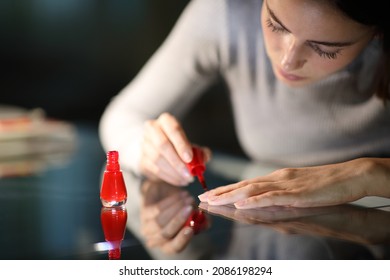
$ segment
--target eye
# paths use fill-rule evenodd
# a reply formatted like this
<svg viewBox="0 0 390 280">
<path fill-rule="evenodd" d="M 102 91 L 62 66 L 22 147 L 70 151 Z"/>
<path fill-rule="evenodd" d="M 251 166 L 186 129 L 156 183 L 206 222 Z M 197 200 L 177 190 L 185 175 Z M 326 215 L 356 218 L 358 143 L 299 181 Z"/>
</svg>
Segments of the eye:
<svg viewBox="0 0 390 280">
<path fill-rule="evenodd" d="M 307 42 L 307 45 L 312 49 L 322 58 L 333 59 L 337 59 L 337 58 L 340 53 L 342 49 L 341 48 L 334 51 L 325 51 L 321 49 L 318 45 L 313 43 Z M 266 26 L 271 29 L 272 32 L 279 33 L 279 32 L 284 33 L 289 32 L 286 29 L 274 20 L 272 18 L 268 18 L 266 21 Z"/>
<path fill-rule="evenodd" d="M 278 24 L 274 24 L 271 19 L 267 19 L 266 23 L 268 28 L 271 28 L 272 32 L 286 32 L 286 31 L 283 27 Z"/>
<path fill-rule="evenodd" d="M 341 49 L 337 49 L 337 50 L 332 52 L 324 51 L 317 45 L 316 44 L 308 43 L 309 46 L 321 57 L 329 59 L 336 59 L 340 53 Z"/>
</svg>

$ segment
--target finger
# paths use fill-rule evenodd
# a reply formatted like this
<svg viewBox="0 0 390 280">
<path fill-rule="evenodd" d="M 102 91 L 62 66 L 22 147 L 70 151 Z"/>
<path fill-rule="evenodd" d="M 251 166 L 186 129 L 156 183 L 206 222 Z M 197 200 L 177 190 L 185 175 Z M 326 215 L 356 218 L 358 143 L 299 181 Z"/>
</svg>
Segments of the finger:
<svg viewBox="0 0 390 280">
<path fill-rule="evenodd" d="M 152 233 L 146 236 L 147 240 L 148 240 L 147 244 L 151 247 L 155 247 L 170 241 L 170 240 L 175 238 L 178 233 L 183 227 L 187 219 L 190 215 L 193 209 L 192 205 L 187 205 L 178 210 L 174 218 L 169 221 L 161 230 L 150 230 L 147 232 Z"/>
<path fill-rule="evenodd" d="M 175 193 L 168 196 L 164 198 L 160 201 L 146 208 L 147 211 L 142 212 L 142 218 L 146 220 L 149 219 L 156 219 L 163 212 L 169 207 L 179 201 L 179 202 L 188 197 L 189 197 L 189 195 L 187 191 L 182 191 Z"/>
<path fill-rule="evenodd" d="M 247 186 L 250 182 L 249 180 L 246 180 L 242 181 L 224 186 L 221 186 L 214 189 L 208 192 L 208 196 L 218 196 L 223 194 L 228 193 L 237 189 L 243 188 L 243 187 Z"/>
<path fill-rule="evenodd" d="M 198 196 L 198 197 L 201 202 L 202 203 L 206 204 L 208 201 L 208 199 L 209 191 L 207 191 L 199 195 Z"/>
<path fill-rule="evenodd" d="M 227 217 L 232 219 L 233 217 L 234 219 L 234 214 L 237 210 L 236 208 L 229 205 L 223 205 L 217 206 L 209 205 L 207 210 L 208 210 L 209 213 L 213 213 L 215 215 L 219 215 Z"/>
<path fill-rule="evenodd" d="M 161 249 L 164 253 L 169 254 L 175 254 L 180 252 L 183 251 L 188 244 L 191 240 L 193 236 L 194 233 L 192 228 L 190 227 L 183 227 L 177 235 L 171 240 L 163 245 Z"/>
<path fill-rule="evenodd" d="M 211 205 L 223 205 L 228 204 L 235 203 L 239 201 L 248 201 L 244 203 L 249 203 L 248 198 L 274 190 L 278 188 L 274 183 L 249 183 L 246 181 L 238 183 L 238 185 L 243 187 L 233 188 L 228 192 L 223 193 L 219 195 L 208 195 L 208 203 Z"/>
<path fill-rule="evenodd" d="M 194 202 L 194 199 L 190 196 L 186 198 L 184 198 L 180 201 L 176 202 L 173 206 L 174 207 L 168 207 L 166 211 L 164 211 L 158 216 L 157 221 L 159 225 L 167 227 L 171 224 L 171 221 L 175 221 L 175 216 L 179 213 L 181 208 L 186 209 L 187 206 L 190 210 L 191 209 Z M 179 214 L 186 216 L 187 214 L 185 210 L 181 210 L 185 212 Z M 168 231 L 169 232 L 169 228 L 168 230 L 164 228 L 164 230 Z M 180 222 L 180 218 L 178 222 L 179 224 Z M 169 234 L 167 235 L 170 236 Z"/>
<path fill-rule="evenodd" d="M 258 188 L 257 192 L 266 192 L 275 188 L 273 182 L 268 181 L 261 181 L 262 177 L 258 177 L 253 179 L 241 181 L 237 183 L 234 183 L 229 185 L 218 187 L 212 190 L 202 193 L 198 197 L 201 202 L 207 202 L 220 200 L 221 203 L 231 203 L 235 199 L 239 199 L 240 191 L 244 195 L 247 190 L 243 189 L 249 186 L 253 187 L 254 184 L 258 184 L 257 188 Z M 262 191 L 261 190 L 261 186 L 263 186 Z M 232 195 L 236 194 L 236 196 Z M 240 198 L 243 199 L 244 197 Z M 237 191 L 238 192 L 232 192 Z"/>
<path fill-rule="evenodd" d="M 180 172 L 168 161 L 163 152 L 159 151 L 151 142 L 146 141 L 143 146 L 143 151 L 145 163 L 149 163 L 149 169 L 167 182 L 177 186 L 187 186 L 191 181 L 192 183 L 194 179 L 190 174 L 187 167 Z"/>
<path fill-rule="evenodd" d="M 241 182 L 219 187 L 212 190 L 204 193 L 198 196 L 198 197 L 202 202 L 206 202 L 210 204 L 211 205 L 220 205 L 232 203 L 238 200 L 241 200 L 245 198 L 240 192 L 234 192 L 235 190 L 244 188 L 246 185 L 246 181 L 241 181 Z"/>
<path fill-rule="evenodd" d="M 142 201 L 142 206 L 152 206 L 157 204 L 163 200 L 171 196 L 183 194 L 181 195 L 185 196 L 189 195 L 188 191 L 183 189 L 179 189 L 172 185 L 160 180 L 153 181 L 148 179 L 143 181 L 141 188 L 142 198 L 141 203 Z"/>
<path fill-rule="evenodd" d="M 144 236 L 145 240 L 145 243 L 148 248 L 152 248 L 159 247 L 166 243 L 167 242 L 169 242 L 169 240 L 160 235 L 156 234 L 152 234 L 154 235 Z"/>
<path fill-rule="evenodd" d="M 140 167 L 144 175 L 151 179 L 159 179 L 164 181 L 171 185 L 178 186 L 185 186 L 189 184 L 188 180 L 185 179 L 176 172 L 164 158 L 160 158 L 157 163 L 149 157 L 143 157 L 140 163 Z"/>
<path fill-rule="evenodd" d="M 272 191 L 267 193 L 255 196 L 250 197 L 236 202 L 234 206 L 239 209 L 249 209 L 259 207 L 279 206 L 298 207 L 310 207 L 307 204 L 300 202 L 300 196 L 298 193 L 285 191 Z"/>
<path fill-rule="evenodd" d="M 207 212 L 208 212 L 208 203 L 204 202 L 200 202 L 198 206 L 198 208 Z"/>
<path fill-rule="evenodd" d="M 258 219 L 258 209 L 247 209 L 243 210 L 239 209 L 236 209 L 235 213 L 234 211 L 234 219 L 238 221 L 250 224 L 257 224 L 261 222 L 264 222 L 260 219 Z"/>
<path fill-rule="evenodd" d="M 169 139 L 173 146 L 178 156 L 180 157 L 181 161 L 188 163 L 192 160 L 192 146 L 190 142 L 187 138 L 185 133 L 177 119 L 169 113 L 164 113 L 159 116 L 158 121 L 162 129 Z M 172 160 L 176 160 L 174 157 Z"/>
<path fill-rule="evenodd" d="M 230 185 L 218 187 L 212 190 L 201 193 L 203 194 L 198 195 L 199 200 L 202 202 L 207 202 L 208 204 L 209 200 L 208 202 L 209 197 L 213 197 L 224 193 L 229 192 L 237 188 L 237 184 L 232 184 Z"/>
<path fill-rule="evenodd" d="M 193 209 L 192 205 L 185 205 L 182 209 L 177 212 L 174 218 L 169 221 L 163 229 L 161 233 L 163 237 L 169 239 L 173 238 L 184 225 L 186 221 L 190 215 Z"/>
<path fill-rule="evenodd" d="M 177 231 L 179 229 L 174 225 L 178 224 L 182 225 L 185 221 L 180 221 L 180 215 L 187 217 L 188 215 L 186 207 L 192 210 L 193 198 L 189 196 L 183 197 L 172 196 L 156 207 L 154 207 L 148 211 L 142 211 L 146 213 L 141 216 L 142 224 L 142 232 L 144 236 L 148 236 L 150 239 L 153 235 L 157 240 L 159 236 L 161 236 L 167 239 L 171 238 Z M 177 217 L 179 214 L 179 218 Z"/>
<path fill-rule="evenodd" d="M 141 231 L 144 236 L 156 235 L 155 234 L 156 232 L 160 232 L 162 230 L 163 226 L 158 223 L 157 220 L 158 216 L 170 205 L 176 200 L 178 199 L 177 196 L 171 196 L 164 200 L 163 202 L 167 204 L 167 206 L 161 206 L 164 204 L 157 204 L 150 206 L 141 208 L 140 217 L 141 227 Z"/>
<path fill-rule="evenodd" d="M 145 124 L 148 126 L 148 138 L 144 141 L 150 143 L 149 145 L 153 147 L 153 149 L 149 148 L 144 150 L 145 153 L 149 152 L 151 157 L 155 159 L 162 157 L 166 160 L 163 162 L 168 164 L 162 166 L 166 173 L 174 173 L 188 183 L 191 182 L 192 178 L 185 164 L 179 156 L 170 137 L 167 133 L 171 133 L 164 130 L 160 123 L 156 121 L 150 121 Z M 168 165 L 171 169 L 169 170 L 167 169 Z"/>
<path fill-rule="evenodd" d="M 224 186 L 221 186 L 209 191 L 207 191 L 199 195 L 198 197 L 201 202 L 209 202 L 209 198 L 218 196 L 222 194 L 228 193 L 234 190 L 242 187 L 245 186 L 246 182 L 242 181 L 242 182 L 232 184 Z"/>
<path fill-rule="evenodd" d="M 153 121 L 150 121 L 145 124 L 147 130 L 142 149 L 143 157 L 150 160 L 154 164 L 149 166 L 149 168 L 153 168 L 153 172 L 161 172 L 161 176 L 169 174 L 174 178 L 180 178 L 186 185 L 192 180 L 192 176 L 189 173 L 185 164 L 180 159 L 171 143 L 165 134 L 161 129 L 158 123 Z"/>
</svg>

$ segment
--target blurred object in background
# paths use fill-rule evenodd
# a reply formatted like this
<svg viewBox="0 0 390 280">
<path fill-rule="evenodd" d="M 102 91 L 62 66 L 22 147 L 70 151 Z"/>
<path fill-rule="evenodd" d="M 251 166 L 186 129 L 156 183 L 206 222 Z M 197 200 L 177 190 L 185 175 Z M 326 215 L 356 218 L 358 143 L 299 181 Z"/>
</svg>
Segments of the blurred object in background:
<svg viewBox="0 0 390 280">
<path fill-rule="evenodd" d="M 47 118 L 44 111 L 40 108 L 29 110 L 14 106 L 0 105 L 0 177 L 4 177 L 28 175 L 42 171 L 50 165 L 56 165 L 64 163 L 74 150 L 76 145 L 76 134 L 73 125 L 65 121 Z"/>
<path fill-rule="evenodd" d="M 110 98 L 117 93 L 132 79 L 149 57 L 166 37 L 188 0 L 157 1 L 153 0 L 92 0 L 88 1 L 70 0 L 27 0 L 23 1 L 3 0 L 0 3 L 0 34 L 1 38 L 0 53 L 1 85 L 2 93 L 0 103 L 13 104 L 29 109 L 39 107 L 44 109 L 48 116 L 60 119 L 97 121 Z"/>
<path fill-rule="evenodd" d="M 166 38 L 189 0 L 172 0 L 166 1 L 144 0 L 92 0 L 88 1 L 70 0 L 66 1 L 54 0 L 27 0 L 23 1 L 3 0 L 0 3 L 0 34 L 1 38 L 0 51 L 0 78 L 1 92 L 0 103 L 13 105 L 29 109 L 42 108 L 48 117 L 70 121 L 87 121 L 96 125 L 108 102 L 133 79 L 145 63 Z M 221 80 L 204 94 L 183 121 L 183 125 L 194 143 L 242 154 L 242 150 L 238 144 L 233 123 L 232 112 L 225 85 Z"/>
</svg>

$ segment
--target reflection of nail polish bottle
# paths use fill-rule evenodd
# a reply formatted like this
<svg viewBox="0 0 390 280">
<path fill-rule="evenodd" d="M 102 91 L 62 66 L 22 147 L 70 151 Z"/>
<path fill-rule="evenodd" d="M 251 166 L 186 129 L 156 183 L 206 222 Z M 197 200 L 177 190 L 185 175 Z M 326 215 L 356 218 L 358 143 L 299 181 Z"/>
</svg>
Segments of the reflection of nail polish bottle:
<svg viewBox="0 0 390 280">
<path fill-rule="evenodd" d="M 185 226 L 188 226 L 192 228 L 194 232 L 194 234 L 198 234 L 199 233 L 203 230 L 207 228 L 208 224 L 208 221 L 206 216 L 203 211 L 202 211 L 198 209 L 196 210 L 194 210 L 188 218 L 185 224 Z"/>
<path fill-rule="evenodd" d="M 120 169 L 119 160 L 119 156 L 118 151 L 107 151 L 107 157 L 106 170 L 104 171 L 102 184 L 100 192 L 100 197 L 102 204 L 106 207 L 119 206 L 125 204 L 127 199 L 127 192 L 122 172 Z"/>
<path fill-rule="evenodd" d="M 203 174 L 205 171 L 205 162 L 204 154 L 201 148 L 197 147 L 192 147 L 193 157 L 192 161 L 188 163 L 187 162 L 187 167 L 192 176 L 196 176 L 201 184 L 204 190 L 206 191 L 208 190 Z"/>
<path fill-rule="evenodd" d="M 123 206 L 118 207 L 102 207 L 101 214 L 101 222 L 105 238 L 109 246 L 108 256 L 110 260 L 119 260 L 121 256 L 121 244 L 124 238 L 126 226 L 127 218 L 127 209 Z"/>
</svg>

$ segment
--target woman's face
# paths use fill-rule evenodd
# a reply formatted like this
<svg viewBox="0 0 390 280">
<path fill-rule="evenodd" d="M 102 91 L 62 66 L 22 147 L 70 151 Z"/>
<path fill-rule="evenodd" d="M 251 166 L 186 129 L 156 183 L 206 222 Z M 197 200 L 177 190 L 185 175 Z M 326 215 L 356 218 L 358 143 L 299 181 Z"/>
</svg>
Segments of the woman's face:
<svg viewBox="0 0 390 280">
<path fill-rule="evenodd" d="M 280 80 L 290 86 L 297 87 L 306 85 L 324 78 L 348 65 L 363 49 L 375 34 L 374 29 L 360 24 L 344 16 L 340 12 L 323 1 L 311 0 L 264 0 L 261 16 L 261 21 L 267 53 L 271 61 L 275 75 Z"/>
</svg>

